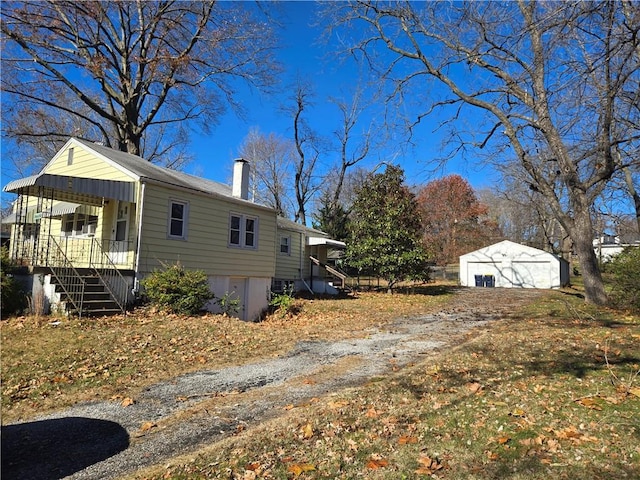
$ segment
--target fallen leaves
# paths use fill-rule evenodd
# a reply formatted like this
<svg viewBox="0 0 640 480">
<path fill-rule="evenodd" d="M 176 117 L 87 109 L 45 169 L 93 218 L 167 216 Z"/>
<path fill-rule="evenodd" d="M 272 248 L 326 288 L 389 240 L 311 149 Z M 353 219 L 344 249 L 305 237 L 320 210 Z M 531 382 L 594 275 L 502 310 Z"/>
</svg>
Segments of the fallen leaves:
<svg viewBox="0 0 640 480">
<path fill-rule="evenodd" d="M 483 391 L 483 386 L 478 382 L 471 382 L 466 384 L 466 388 L 473 394 L 479 394 Z"/>
<path fill-rule="evenodd" d="M 140 430 L 142 432 L 146 432 L 157 426 L 157 424 L 153 422 L 149 421 L 145 422 L 141 425 Z"/>
<path fill-rule="evenodd" d="M 297 477 L 304 473 L 314 471 L 317 469 L 313 464 L 308 463 L 304 463 L 300 464 L 296 463 L 288 466 L 287 468 L 287 472 L 292 474 Z"/>
<path fill-rule="evenodd" d="M 526 416 L 526 412 L 521 408 L 513 408 L 509 413 L 510 416 L 515 417 L 524 417 Z"/>
<path fill-rule="evenodd" d="M 302 435 L 304 439 L 309 439 L 313 437 L 314 433 L 313 427 L 312 427 L 311 423 L 308 423 L 302 427 L 301 430 Z"/>
<path fill-rule="evenodd" d="M 403 445 L 414 444 L 418 443 L 418 438 L 414 436 L 410 436 L 404 435 L 406 436 L 400 436 L 398 440 L 399 445 Z"/>
<path fill-rule="evenodd" d="M 338 410 L 336 409 L 341 409 L 349 405 L 349 401 L 345 400 L 333 400 L 328 402 L 328 407 L 331 409 Z"/>
<path fill-rule="evenodd" d="M 370 418 L 375 418 L 379 416 L 379 412 L 374 408 L 376 407 L 370 407 L 366 412 L 366 414 L 365 415 Z"/>
<path fill-rule="evenodd" d="M 381 469 L 388 466 L 390 462 L 378 454 L 372 454 L 366 464 L 366 468 L 373 470 Z"/>
<path fill-rule="evenodd" d="M 439 459 L 424 455 L 421 455 L 418 459 L 418 463 L 420 466 L 415 472 L 416 474 L 423 475 L 432 475 L 438 471 L 444 468 L 443 462 L 442 464 Z"/>
<path fill-rule="evenodd" d="M 593 396 L 589 396 L 587 397 L 580 398 L 574 401 L 578 402 L 577 403 L 585 407 L 596 410 L 602 410 L 599 399 Z"/>
<path fill-rule="evenodd" d="M 284 405 L 267 427 L 250 425 L 233 431 L 233 447 L 221 447 L 197 460 L 171 466 L 172 478 L 233 478 L 247 480 L 274 478 L 396 478 L 399 471 L 410 477 L 470 478 L 478 475 L 473 469 L 494 461 L 493 471 L 504 464 L 527 464 L 527 459 L 561 470 L 567 466 L 575 478 L 622 478 L 639 456 L 634 421 L 638 416 L 640 378 L 631 376 L 637 370 L 638 336 L 626 335 L 638 326 L 624 326 L 614 332 L 622 337 L 611 353 L 611 367 L 627 389 L 612 387 L 605 362 L 592 351 L 609 329 L 597 323 L 567 321 L 559 316 L 549 317 L 553 304 L 545 301 L 538 320 L 524 316 L 513 321 L 505 319 L 478 330 L 445 354 L 436 353 L 426 362 L 403 368 L 390 379 L 384 378 L 310 402 Z M 84 340 L 71 346 L 54 368 L 51 361 L 41 358 L 33 376 L 15 377 L 2 390 L 25 399 L 21 404 L 38 405 L 34 393 L 43 397 L 41 385 L 50 385 L 49 398 L 81 381 L 87 385 L 106 380 L 128 386 L 104 393 L 117 406 L 138 399 L 136 387 L 181 368 L 198 369 L 240 362 L 287 348 L 296 336 L 314 339 L 347 334 L 373 322 L 335 313 L 335 300 L 330 313 L 324 312 L 315 319 L 309 312 L 286 321 L 249 324 L 231 319 L 146 319 L 143 332 L 133 318 L 123 328 L 115 327 L 112 340 L 95 325 L 82 325 Z M 134 435 L 151 435 L 161 428 L 152 422 L 143 422 Z M 83 348 L 101 342 L 111 347 L 109 354 L 88 352 Z M 20 362 L 3 354 L 3 370 Z M 176 402 L 200 401 L 179 393 Z M 163 354 L 173 366 L 161 372 Z M 67 328 L 66 323 L 48 331 L 52 335 Z M 336 317 L 354 320 L 350 326 Z M 353 299 L 347 308 L 356 308 Z M 313 309 L 322 303 L 314 300 Z"/>
<path fill-rule="evenodd" d="M 49 322 L 30 317 L 3 319 L 2 338 L 2 405 L 3 421 L 12 421 L 72 405 L 79 401 L 92 400 L 98 395 L 105 399 L 117 394 L 132 396 L 141 388 L 163 380 L 201 369 L 222 367 L 274 356 L 287 351 L 301 338 L 316 339 L 347 339 L 399 315 L 422 312 L 446 301 L 448 295 L 432 296 L 425 295 L 397 296 L 391 309 L 386 294 L 364 293 L 346 300 L 300 300 L 301 314 L 285 321 L 270 319 L 261 323 L 244 322 L 234 318 L 212 315 L 189 317 L 167 315 L 150 308 L 139 308 L 125 316 L 115 316 L 89 320 L 69 318 L 52 328 Z M 313 385 L 316 380 L 306 379 L 305 384 Z"/>
</svg>

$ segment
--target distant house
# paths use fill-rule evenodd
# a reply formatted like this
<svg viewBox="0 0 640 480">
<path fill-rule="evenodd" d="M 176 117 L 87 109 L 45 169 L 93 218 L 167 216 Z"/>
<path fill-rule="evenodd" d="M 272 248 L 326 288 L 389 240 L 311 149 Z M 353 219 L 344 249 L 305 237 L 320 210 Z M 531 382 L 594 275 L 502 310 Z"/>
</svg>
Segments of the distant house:
<svg viewBox="0 0 640 480">
<path fill-rule="evenodd" d="M 277 266 L 277 260 L 283 260 L 282 230 L 274 210 L 247 200 L 249 172 L 247 162 L 236 160 L 232 186 L 157 166 L 137 156 L 72 137 L 38 175 L 12 181 L 3 190 L 17 194 L 13 214 L 2 222 L 11 224 L 10 254 L 14 260 L 27 267 L 34 280 L 34 289 L 41 289 L 52 307 L 64 305 L 85 314 L 101 314 L 124 309 L 140 291 L 140 280 L 156 269 L 178 262 L 188 269 L 204 270 L 214 293 L 219 297 L 228 294 L 238 299 L 241 307 L 239 318 L 255 320 L 268 305 L 268 294 L 277 271 L 287 271 Z M 301 248 L 295 248 L 292 234 L 291 254 L 297 257 Z M 212 302 L 207 308 L 216 312 L 216 305 Z"/>
<path fill-rule="evenodd" d="M 542 289 L 559 288 L 569 283 L 569 265 L 567 261 L 553 254 L 531 247 L 506 240 L 460 256 L 460 285 L 465 286 L 490 286 L 510 288 L 538 288 Z M 488 284 L 485 276 L 490 279 Z"/>
<path fill-rule="evenodd" d="M 593 244 L 596 255 L 601 262 L 605 262 L 609 261 L 628 247 L 640 247 L 640 239 L 638 234 L 632 234 L 622 237 L 618 235 L 611 235 L 605 234 L 593 240 Z"/>
</svg>

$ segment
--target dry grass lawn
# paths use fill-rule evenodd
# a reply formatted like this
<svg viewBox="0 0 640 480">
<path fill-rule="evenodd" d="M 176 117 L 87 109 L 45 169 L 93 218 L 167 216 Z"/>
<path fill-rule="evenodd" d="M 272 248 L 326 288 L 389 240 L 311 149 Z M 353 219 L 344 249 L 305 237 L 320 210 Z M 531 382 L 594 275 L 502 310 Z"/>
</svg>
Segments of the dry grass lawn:
<svg viewBox="0 0 640 480">
<path fill-rule="evenodd" d="M 170 460 L 132 476 L 137 479 L 354 479 L 444 478 L 449 479 L 576 479 L 640 478 L 640 317 L 628 313 L 588 307 L 578 297 L 551 291 L 545 297 L 515 313 L 513 318 L 484 327 L 462 344 L 429 356 L 389 377 L 374 379 L 368 384 L 288 408 L 279 417 L 187 456 Z M 299 315 L 284 318 L 272 317 L 261 323 L 248 323 L 225 317 L 208 315 L 195 318 L 167 316 L 148 310 L 127 316 L 89 320 L 18 318 L 2 321 L 2 423 L 21 420 L 83 400 L 133 397 L 147 385 L 190 371 L 227 366 L 274 356 L 289 350 L 298 340 L 344 338 L 366 335 L 366 329 L 400 316 L 439 309 L 453 300 L 446 286 L 431 286 L 417 295 L 360 294 L 357 299 L 298 301 Z"/>
<path fill-rule="evenodd" d="M 462 479 L 587 479 L 640 478 L 640 318 L 621 312 L 588 308 L 578 299 L 552 292 L 546 298 L 518 313 L 516 318 L 493 325 L 449 352 L 436 354 L 388 378 L 374 380 L 364 387 L 347 390 L 283 412 L 280 418 L 240 433 L 193 455 L 177 459 L 135 475 L 134 479 L 197 479 L 201 478 L 248 479 L 402 479 L 425 478 Z"/>
<path fill-rule="evenodd" d="M 193 371 L 241 364 L 278 355 L 289 351 L 298 340 L 345 338 L 364 335 L 368 327 L 389 321 L 398 316 L 431 310 L 446 302 L 450 296 L 447 286 L 430 285 L 415 295 L 394 295 L 392 302 L 387 294 L 361 293 L 356 298 L 297 300 L 296 307 L 299 313 L 293 317 L 276 314 L 257 324 L 218 315 L 187 317 L 163 314 L 152 309 L 141 309 L 130 315 L 88 319 L 40 317 L 20 317 L 3 320 L 1 326 L 2 422 L 6 424 L 65 407 L 81 401 L 132 397 L 151 384 Z"/>
</svg>

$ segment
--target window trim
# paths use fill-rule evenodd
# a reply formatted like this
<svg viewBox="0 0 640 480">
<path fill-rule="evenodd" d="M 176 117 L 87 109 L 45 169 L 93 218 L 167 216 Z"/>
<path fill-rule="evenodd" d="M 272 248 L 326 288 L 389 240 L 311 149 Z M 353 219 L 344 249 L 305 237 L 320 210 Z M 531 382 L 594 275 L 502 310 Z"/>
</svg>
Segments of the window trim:
<svg viewBox="0 0 640 480">
<path fill-rule="evenodd" d="M 227 239 L 229 248 L 236 248 L 256 250 L 258 249 L 259 224 L 259 217 L 250 215 L 242 214 L 235 212 L 230 212 L 229 215 L 228 232 Z M 233 218 L 239 218 L 239 229 L 232 229 Z M 238 243 L 232 242 L 232 232 L 236 231 L 238 232 Z M 247 244 L 247 234 L 249 233 L 253 234 L 253 244 Z M 253 221 L 253 229 L 251 232 L 247 231 L 247 221 Z"/>
<path fill-rule="evenodd" d="M 99 219 L 97 215 L 93 215 L 84 213 L 73 212 L 61 216 L 60 231 L 60 238 L 83 238 L 95 236 Z"/>
<path fill-rule="evenodd" d="M 189 202 L 182 200 L 170 198 L 168 202 L 167 223 L 167 238 L 173 240 L 181 240 L 186 241 L 187 239 L 188 222 L 189 214 Z M 177 235 L 173 234 L 171 229 L 173 220 L 173 204 L 183 206 L 183 219 L 174 219 L 179 220 L 182 222 L 182 230 L 181 235 Z"/>
<path fill-rule="evenodd" d="M 279 253 L 280 255 L 291 256 L 292 245 L 291 244 L 291 235 L 281 235 L 280 238 L 279 249 Z M 283 240 L 286 240 L 286 247 L 287 247 L 286 251 L 282 251 L 283 245 Z"/>
</svg>

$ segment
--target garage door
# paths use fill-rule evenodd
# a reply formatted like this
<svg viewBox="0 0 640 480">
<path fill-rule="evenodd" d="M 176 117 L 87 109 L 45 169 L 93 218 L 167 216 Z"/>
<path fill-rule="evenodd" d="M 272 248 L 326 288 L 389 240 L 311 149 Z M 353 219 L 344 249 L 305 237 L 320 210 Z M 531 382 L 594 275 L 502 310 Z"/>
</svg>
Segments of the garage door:
<svg viewBox="0 0 640 480">
<path fill-rule="evenodd" d="M 511 266 L 511 271 L 508 275 L 506 271 L 504 276 L 511 279 L 512 286 L 523 288 L 551 288 L 551 266 L 550 262 L 513 262 Z"/>
<path fill-rule="evenodd" d="M 467 265 L 467 281 L 466 285 L 471 286 L 475 286 L 475 275 L 493 275 L 496 280 L 496 286 L 500 286 L 499 271 L 499 267 L 495 263 L 483 262 L 469 262 Z"/>
</svg>

